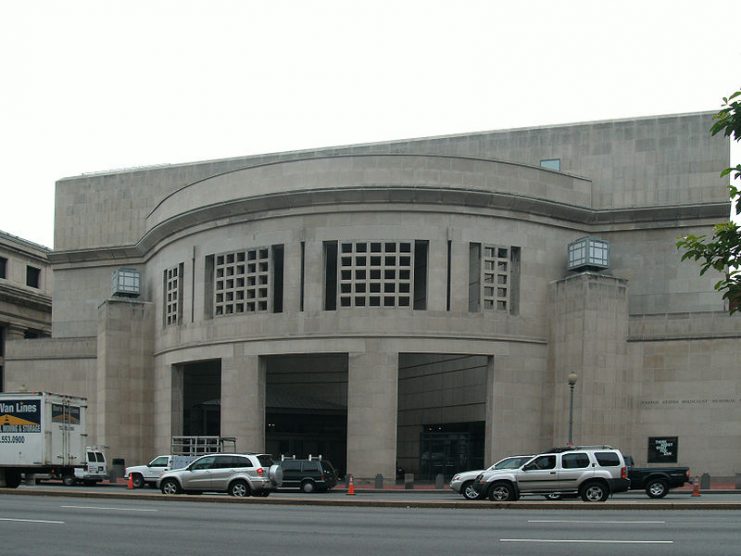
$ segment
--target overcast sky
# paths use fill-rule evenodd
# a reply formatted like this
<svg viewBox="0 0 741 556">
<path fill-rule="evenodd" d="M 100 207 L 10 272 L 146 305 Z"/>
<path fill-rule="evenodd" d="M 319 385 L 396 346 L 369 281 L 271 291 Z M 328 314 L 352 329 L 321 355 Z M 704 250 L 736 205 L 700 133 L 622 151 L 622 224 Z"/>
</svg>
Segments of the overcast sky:
<svg viewBox="0 0 741 556">
<path fill-rule="evenodd" d="M 741 87 L 741 43 L 734 27 L 739 11 L 739 0 L 668 1 L 650 0 L 529 1 L 417 0 L 372 1 L 102 0 L 3 0 L 0 4 L 0 144 L 2 156 L 0 230 L 53 248 L 54 183 L 58 179 L 87 172 L 136 166 L 184 162 L 307 148 L 445 134 L 720 109 L 721 99 Z"/>
</svg>

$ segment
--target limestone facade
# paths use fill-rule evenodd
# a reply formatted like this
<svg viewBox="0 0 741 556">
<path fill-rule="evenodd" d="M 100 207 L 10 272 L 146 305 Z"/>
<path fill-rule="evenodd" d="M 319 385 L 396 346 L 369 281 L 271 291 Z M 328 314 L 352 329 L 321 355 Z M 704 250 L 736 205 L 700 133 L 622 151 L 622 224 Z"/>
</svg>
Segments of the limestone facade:
<svg viewBox="0 0 741 556">
<path fill-rule="evenodd" d="M 741 385 L 737 361 L 741 319 L 728 316 L 712 275 L 699 276 L 697 266 L 682 262 L 674 245 L 679 234 L 708 232 L 712 224 L 729 217 L 727 189 L 718 172 L 729 164 L 729 141 L 708 135 L 713 115 L 703 113 L 469 134 L 293 152 L 103 173 L 63 179 L 56 184 L 53 338 L 32 347 L 24 341 L 8 342 L 6 385 L 56 390 L 89 398 L 92 439 L 129 464 L 168 451 L 172 435 L 205 433 L 236 437 L 240 451 L 328 453 L 355 477 L 394 476 L 398 465 L 423 477 L 482 466 L 508 454 L 535 452 L 566 443 L 570 398 L 566 375 L 576 371 L 573 431 L 578 444 L 613 444 L 646 464 L 650 439 L 679 439 L 678 463 L 722 477 L 741 472 Z M 609 241 L 610 264 L 607 270 L 569 271 L 567 245 L 586 235 Z M 138 270 L 142 276 L 140 296 L 127 299 L 111 295 L 111 274 L 122 267 Z"/>
<path fill-rule="evenodd" d="M 53 285 L 51 267 L 48 259 L 49 249 L 45 247 L 4 232 L 0 231 L 0 391 L 4 391 L 5 379 L 5 345 L 6 341 L 47 337 L 51 335 L 51 296 Z M 15 378 L 22 382 L 22 375 Z"/>
</svg>

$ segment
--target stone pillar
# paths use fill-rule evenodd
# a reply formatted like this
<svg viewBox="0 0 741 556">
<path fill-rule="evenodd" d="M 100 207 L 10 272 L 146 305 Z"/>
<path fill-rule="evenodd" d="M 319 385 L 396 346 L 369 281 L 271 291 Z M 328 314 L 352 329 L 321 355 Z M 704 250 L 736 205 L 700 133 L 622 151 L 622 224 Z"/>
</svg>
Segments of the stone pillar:
<svg viewBox="0 0 741 556">
<path fill-rule="evenodd" d="M 610 444 L 618 447 L 630 445 L 631 429 L 634 425 L 631 405 L 633 381 L 628 362 L 627 349 L 628 321 L 628 281 L 611 276 L 590 272 L 586 272 L 568 277 L 551 284 L 552 313 L 550 347 L 553 399 L 553 445 L 566 445 L 568 438 L 569 396 L 568 374 L 574 372 L 578 375 L 574 391 L 573 437 L 575 444 Z"/>
<path fill-rule="evenodd" d="M 452 239 L 451 250 L 451 311 L 454 313 L 464 313 L 468 314 L 469 308 L 469 265 L 470 261 L 469 248 L 469 244 L 460 240 L 459 235 L 450 231 L 448 237 Z"/>
<path fill-rule="evenodd" d="M 398 353 L 388 353 L 384 348 L 383 342 L 378 340 L 367 340 L 365 353 L 349 353 L 348 386 L 347 472 L 357 478 L 372 479 L 379 473 L 394 482 L 396 470 L 398 369 Z"/>
<path fill-rule="evenodd" d="M 428 253 L 428 270 L 427 311 L 447 311 L 448 263 L 448 242 L 444 240 L 442 241 L 430 241 Z"/>
<path fill-rule="evenodd" d="M 283 312 L 293 314 L 299 313 L 300 309 L 301 295 L 301 241 L 295 241 L 284 245 L 284 261 L 283 284 Z"/>
<path fill-rule="evenodd" d="M 109 299 L 98 308 L 97 365 L 96 374 L 96 394 L 94 406 L 90 408 L 97 416 L 95 431 L 91 431 L 91 441 L 107 447 L 109 458 L 123 458 L 128 462 L 142 462 L 151 457 L 154 447 L 154 433 L 153 390 L 154 372 L 153 367 L 154 307 L 151 303 L 129 300 Z"/>
<path fill-rule="evenodd" d="M 221 435 L 237 437 L 237 450 L 241 452 L 250 451 L 261 452 L 265 450 L 265 416 L 266 370 L 265 360 L 256 355 L 244 355 L 242 345 L 235 345 L 233 359 L 222 359 L 221 376 Z"/>
<path fill-rule="evenodd" d="M 324 299 L 324 254 L 322 241 L 307 241 L 305 243 L 305 269 L 304 300 L 304 311 L 308 313 L 322 311 Z"/>
</svg>

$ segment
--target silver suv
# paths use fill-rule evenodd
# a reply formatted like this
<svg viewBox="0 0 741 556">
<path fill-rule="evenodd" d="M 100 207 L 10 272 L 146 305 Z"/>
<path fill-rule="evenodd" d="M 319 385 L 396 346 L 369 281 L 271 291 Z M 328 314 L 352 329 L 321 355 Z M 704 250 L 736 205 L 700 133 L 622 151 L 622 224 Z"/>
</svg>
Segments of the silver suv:
<svg viewBox="0 0 741 556">
<path fill-rule="evenodd" d="M 280 468 L 273 464 L 272 456 L 268 454 L 256 454 L 220 453 L 205 455 L 195 460 L 183 469 L 172 470 L 161 475 L 157 483 L 162 493 L 168 495 L 197 492 L 226 492 L 231 495 L 240 497 L 251 496 L 267 497 L 280 482 Z"/>
<path fill-rule="evenodd" d="M 547 453 L 536 455 L 525 464 L 516 469 L 486 470 L 477 477 L 474 483 L 474 488 L 481 497 L 487 496 L 491 501 L 514 501 L 524 494 L 578 493 L 585 502 L 604 501 L 613 493 L 627 491 L 630 483 L 624 458 L 620 450 L 605 446 L 591 446 L 565 449 L 555 449 Z"/>
</svg>

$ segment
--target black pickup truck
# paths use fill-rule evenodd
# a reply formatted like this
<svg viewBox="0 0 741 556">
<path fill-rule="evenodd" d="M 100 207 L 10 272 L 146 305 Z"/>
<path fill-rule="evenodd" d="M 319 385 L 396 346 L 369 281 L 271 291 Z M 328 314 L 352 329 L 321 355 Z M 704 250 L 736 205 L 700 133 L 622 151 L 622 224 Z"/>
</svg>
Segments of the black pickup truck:
<svg viewBox="0 0 741 556">
<path fill-rule="evenodd" d="M 670 489 L 680 487 L 690 481 L 690 471 L 688 467 L 634 467 L 632 456 L 624 456 L 628 469 L 628 476 L 630 480 L 630 490 L 644 490 L 649 497 L 654 498 L 663 498 L 668 493 Z"/>
</svg>

